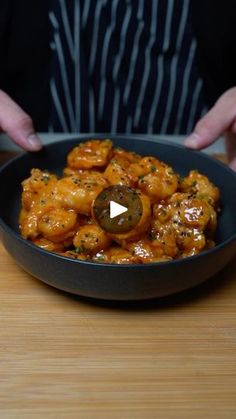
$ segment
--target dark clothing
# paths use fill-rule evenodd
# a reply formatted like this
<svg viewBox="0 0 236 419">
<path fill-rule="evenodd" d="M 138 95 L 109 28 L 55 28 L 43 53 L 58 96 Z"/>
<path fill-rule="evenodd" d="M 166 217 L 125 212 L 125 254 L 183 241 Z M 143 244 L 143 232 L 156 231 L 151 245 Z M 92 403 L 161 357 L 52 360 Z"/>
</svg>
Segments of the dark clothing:
<svg viewBox="0 0 236 419">
<path fill-rule="evenodd" d="M 70 0 L 70 2 L 54 0 L 49 14 L 52 31 L 51 41 L 52 51 L 52 68 L 50 81 L 51 103 L 50 130 L 56 132 L 91 132 L 134 133 L 185 134 L 191 132 L 195 124 L 207 110 L 202 80 L 199 74 L 196 53 L 197 43 L 192 30 L 190 0 Z"/>
<path fill-rule="evenodd" d="M 191 0 L 192 14 L 192 21 L 198 45 L 198 53 L 199 69 L 204 81 L 207 100 L 209 105 L 212 106 L 219 96 L 228 89 L 236 85 L 236 4 L 235 0 L 205 0 L 204 2 L 197 0 Z"/>
<path fill-rule="evenodd" d="M 50 47 L 50 29 L 48 17 L 49 0 L 1 0 L 0 7 L 0 87 L 4 90 L 14 99 L 32 116 L 37 130 L 46 131 L 48 127 L 48 119 L 50 110 L 49 99 L 50 58 L 51 54 Z M 198 55 L 199 71 L 203 78 L 207 102 L 210 107 L 224 91 L 236 84 L 236 34 L 235 27 L 236 5 L 235 0 L 227 0 L 223 3 L 218 0 L 207 0 L 203 2 L 196 0 L 191 0 L 191 12 L 193 25 L 198 47 Z"/>
<path fill-rule="evenodd" d="M 47 131 L 47 123 L 49 112 L 49 86 L 50 56 L 51 52 L 49 42 L 50 36 L 49 32 L 48 11 L 48 0 L 0 0 L 0 88 L 9 94 L 33 119 L 37 130 Z"/>
</svg>

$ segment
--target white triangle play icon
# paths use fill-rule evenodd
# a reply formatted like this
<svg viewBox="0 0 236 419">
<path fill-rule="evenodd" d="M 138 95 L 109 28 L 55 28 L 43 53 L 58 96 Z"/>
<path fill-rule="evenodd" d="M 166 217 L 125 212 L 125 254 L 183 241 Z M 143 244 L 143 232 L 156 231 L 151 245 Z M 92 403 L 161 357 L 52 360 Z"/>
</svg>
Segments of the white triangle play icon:
<svg viewBox="0 0 236 419">
<path fill-rule="evenodd" d="M 111 219 L 116 217 L 129 210 L 125 207 L 113 201 L 110 201 L 110 217 Z"/>
</svg>

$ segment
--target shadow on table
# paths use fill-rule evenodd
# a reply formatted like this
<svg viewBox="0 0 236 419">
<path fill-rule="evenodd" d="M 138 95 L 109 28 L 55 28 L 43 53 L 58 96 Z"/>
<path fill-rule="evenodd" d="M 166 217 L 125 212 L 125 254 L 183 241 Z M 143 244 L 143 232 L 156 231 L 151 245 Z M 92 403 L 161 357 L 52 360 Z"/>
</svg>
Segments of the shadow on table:
<svg viewBox="0 0 236 419">
<path fill-rule="evenodd" d="M 195 287 L 177 294 L 149 300 L 133 301 L 113 301 L 101 300 L 78 296 L 70 296 L 73 300 L 82 302 L 83 303 L 111 309 L 118 309 L 126 311 L 143 311 L 156 309 L 166 309 L 195 303 L 201 300 L 219 295 L 221 293 L 226 291 L 230 292 L 233 282 L 236 278 L 235 271 L 236 273 L 236 259 L 228 265 L 225 269 L 205 282 Z M 63 292 L 62 292 L 64 295 L 69 295 Z"/>
</svg>

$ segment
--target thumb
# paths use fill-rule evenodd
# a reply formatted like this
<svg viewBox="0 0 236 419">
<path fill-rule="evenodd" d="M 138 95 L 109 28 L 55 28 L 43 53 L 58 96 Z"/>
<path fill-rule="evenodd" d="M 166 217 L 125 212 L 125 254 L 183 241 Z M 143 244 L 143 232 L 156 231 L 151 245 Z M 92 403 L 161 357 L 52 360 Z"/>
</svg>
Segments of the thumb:
<svg viewBox="0 0 236 419">
<path fill-rule="evenodd" d="M 232 88 L 224 93 L 218 100 L 215 104 L 204 117 L 199 120 L 196 125 L 193 132 L 190 136 L 186 138 L 185 145 L 191 148 L 200 149 L 208 146 L 217 140 L 219 136 L 225 133 L 228 129 L 234 130 L 234 126 L 236 114 L 236 88 Z"/>
<path fill-rule="evenodd" d="M 40 150 L 42 146 L 40 140 L 35 132 L 32 121 L 29 115 L 24 112 L 7 94 L 0 90 L 0 126 L 1 130 L 7 134 L 15 143 L 26 150 L 31 151 L 36 151 Z"/>
</svg>

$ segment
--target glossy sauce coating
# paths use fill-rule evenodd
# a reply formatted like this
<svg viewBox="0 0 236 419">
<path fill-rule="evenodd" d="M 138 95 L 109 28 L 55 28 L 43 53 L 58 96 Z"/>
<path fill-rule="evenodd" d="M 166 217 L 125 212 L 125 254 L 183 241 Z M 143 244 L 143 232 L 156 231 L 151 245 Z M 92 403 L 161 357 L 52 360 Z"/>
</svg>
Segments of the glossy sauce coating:
<svg viewBox="0 0 236 419">
<path fill-rule="evenodd" d="M 77 145 L 65 158 L 67 162 L 61 178 L 36 168 L 32 169 L 30 177 L 22 182 L 22 206 L 19 218 L 20 229 L 22 236 L 41 248 L 68 257 L 81 260 L 90 260 L 102 263 L 128 264 L 167 261 L 196 254 L 214 245 L 214 233 L 216 228 L 220 194 L 219 189 L 205 176 L 192 169 L 183 179 L 172 167 L 152 156 L 141 156 L 133 152 L 114 147 L 111 141 L 107 140 L 90 140 Z M 123 185 L 133 189 L 138 195 L 142 203 L 142 215 L 136 225 L 127 232 L 118 234 L 108 233 L 101 228 L 96 221 L 92 209 L 96 198 L 100 193 L 111 185 Z"/>
</svg>

